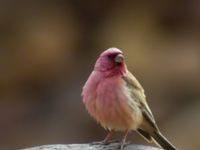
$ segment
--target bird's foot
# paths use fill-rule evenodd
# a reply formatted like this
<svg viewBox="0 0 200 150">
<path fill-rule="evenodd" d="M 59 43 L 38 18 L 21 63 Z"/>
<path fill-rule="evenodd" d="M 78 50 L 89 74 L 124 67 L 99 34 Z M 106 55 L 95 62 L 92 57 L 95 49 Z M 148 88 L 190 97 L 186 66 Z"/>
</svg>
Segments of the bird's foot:
<svg viewBox="0 0 200 150">
<path fill-rule="evenodd" d="M 105 145 L 110 144 L 108 142 L 103 140 L 104 141 L 95 141 L 89 144 L 92 145 Z"/>
<path fill-rule="evenodd" d="M 124 142 L 122 141 L 120 146 L 120 150 L 124 150 L 124 148 L 125 146 L 130 144 L 132 142 L 128 141 L 129 142 Z"/>
<path fill-rule="evenodd" d="M 118 143 L 120 141 L 116 140 L 111 140 L 107 141 L 103 140 L 104 141 L 96 141 L 91 143 L 90 145 L 107 145 L 113 143 Z"/>
</svg>

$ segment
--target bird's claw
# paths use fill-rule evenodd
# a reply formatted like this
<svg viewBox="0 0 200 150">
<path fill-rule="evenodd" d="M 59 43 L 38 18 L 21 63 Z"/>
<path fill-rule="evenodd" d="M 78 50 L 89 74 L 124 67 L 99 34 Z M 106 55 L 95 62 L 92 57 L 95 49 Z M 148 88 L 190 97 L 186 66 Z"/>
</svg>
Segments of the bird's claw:
<svg viewBox="0 0 200 150">
<path fill-rule="evenodd" d="M 96 141 L 89 144 L 92 145 L 105 145 L 110 144 L 108 142 L 104 141 Z"/>
<path fill-rule="evenodd" d="M 121 142 L 120 149 L 120 150 L 124 150 L 124 148 L 125 146 L 130 144 L 132 142 L 129 141 L 127 142 Z"/>
<path fill-rule="evenodd" d="M 92 145 L 107 145 L 113 143 L 119 143 L 119 140 L 111 140 L 107 141 L 103 140 L 104 141 L 96 141 L 89 144 Z"/>
</svg>

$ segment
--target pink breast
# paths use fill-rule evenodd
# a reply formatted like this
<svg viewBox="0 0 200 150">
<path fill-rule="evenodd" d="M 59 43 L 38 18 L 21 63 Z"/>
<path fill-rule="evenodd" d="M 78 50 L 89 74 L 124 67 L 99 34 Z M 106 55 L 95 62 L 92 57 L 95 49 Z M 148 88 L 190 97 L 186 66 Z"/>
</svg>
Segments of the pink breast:
<svg viewBox="0 0 200 150">
<path fill-rule="evenodd" d="M 123 85 L 124 85 L 123 81 L 120 78 L 114 77 L 110 78 L 106 78 L 102 80 L 96 85 L 96 89 L 95 94 L 91 93 L 89 94 L 90 100 L 85 101 L 86 107 L 88 111 L 104 128 L 116 130 L 124 130 L 133 128 L 134 120 L 134 116 L 127 102 L 127 98 L 124 92 Z M 91 89 L 91 91 L 93 90 L 95 89 Z"/>
</svg>

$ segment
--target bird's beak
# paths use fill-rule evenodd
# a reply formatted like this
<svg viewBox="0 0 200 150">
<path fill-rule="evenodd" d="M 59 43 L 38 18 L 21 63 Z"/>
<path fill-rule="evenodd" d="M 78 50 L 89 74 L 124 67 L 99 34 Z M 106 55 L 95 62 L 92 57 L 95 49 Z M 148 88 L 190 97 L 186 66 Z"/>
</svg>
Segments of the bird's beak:
<svg viewBox="0 0 200 150">
<path fill-rule="evenodd" d="M 118 54 L 115 58 L 115 62 L 120 63 L 122 63 L 124 60 L 124 56 L 122 54 Z"/>
</svg>

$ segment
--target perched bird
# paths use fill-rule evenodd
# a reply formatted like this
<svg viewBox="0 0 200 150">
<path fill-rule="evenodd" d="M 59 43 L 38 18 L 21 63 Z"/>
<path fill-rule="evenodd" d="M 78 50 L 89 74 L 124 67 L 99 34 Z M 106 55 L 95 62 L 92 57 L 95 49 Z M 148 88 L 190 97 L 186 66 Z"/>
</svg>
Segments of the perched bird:
<svg viewBox="0 0 200 150">
<path fill-rule="evenodd" d="M 137 131 L 141 135 L 149 142 L 155 142 L 159 146 L 167 150 L 177 150 L 161 133 L 156 123 L 152 113 L 146 101 L 146 97 L 143 88 L 135 77 L 129 72 L 125 63 L 124 58 L 123 52 L 116 48 L 109 48 L 100 55 L 95 64 L 94 69 L 88 79 L 83 88 L 82 94 L 83 100 L 87 110 L 92 117 L 102 126 L 109 131 L 109 133 L 103 142 L 107 143 L 111 136 L 114 131 L 125 131 L 125 135 L 122 141 L 121 145 L 121 149 L 123 149 L 126 139 L 128 133 L 133 130 Z"/>
</svg>

